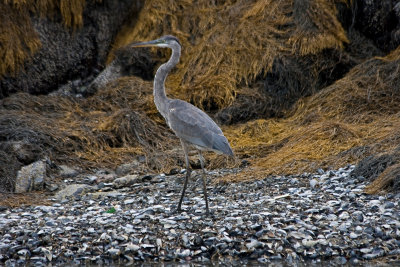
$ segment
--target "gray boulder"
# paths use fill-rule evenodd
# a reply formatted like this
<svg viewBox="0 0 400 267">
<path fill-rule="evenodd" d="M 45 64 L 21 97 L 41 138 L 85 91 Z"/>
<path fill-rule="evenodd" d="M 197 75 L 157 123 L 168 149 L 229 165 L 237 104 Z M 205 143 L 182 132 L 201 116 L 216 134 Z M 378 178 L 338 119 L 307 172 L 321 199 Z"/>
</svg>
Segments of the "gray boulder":
<svg viewBox="0 0 400 267">
<path fill-rule="evenodd" d="M 88 192 L 93 191 L 93 189 L 91 186 L 84 184 L 72 184 L 65 187 L 65 188 L 56 193 L 55 198 L 59 200 L 62 200 L 73 197 L 75 198 L 79 198 Z"/>
<path fill-rule="evenodd" d="M 46 160 L 41 160 L 33 163 L 29 165 L 23 167 L 18 171 L 15 186 L 15 193 L 21 193 L 28 192 L 36 190 L 42 190 L 43 188 L 46 177 Z"/>
</svg>

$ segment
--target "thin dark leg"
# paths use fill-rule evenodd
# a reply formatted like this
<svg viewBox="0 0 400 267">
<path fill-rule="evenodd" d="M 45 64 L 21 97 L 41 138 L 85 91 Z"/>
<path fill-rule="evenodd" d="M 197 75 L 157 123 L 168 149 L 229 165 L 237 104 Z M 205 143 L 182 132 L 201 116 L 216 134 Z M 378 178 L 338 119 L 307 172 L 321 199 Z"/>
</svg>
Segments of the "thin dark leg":
<svg viewBox="0 0 400 267">
<path fill-rule="evenodd" d="M 209 215 L 210 213 L 209 211 L 208 198 L 206 184 L 206 175 L 204 167 L 204 159 L 200 150 L 199 149 L 199 154 L 200 162 L 202 170 L 203 174 L 202 172 L 203 189 L 204 196 L 206 207 L 206 215 Z"/>
<path fill-rule="evenodd" d="M 188 155 L 188 149 L 187 144 L 183 141 L 181 139 L 181 142 L 185 157 L 186 169 L 186 175 L 184 184 L 181 196 L 178 204 L 177 211 L 180 212 L 181 212 L 181 206 L 184 196 L 187 186 L 189 178 L 191 174 L 191 172 Z"/>
</svg>

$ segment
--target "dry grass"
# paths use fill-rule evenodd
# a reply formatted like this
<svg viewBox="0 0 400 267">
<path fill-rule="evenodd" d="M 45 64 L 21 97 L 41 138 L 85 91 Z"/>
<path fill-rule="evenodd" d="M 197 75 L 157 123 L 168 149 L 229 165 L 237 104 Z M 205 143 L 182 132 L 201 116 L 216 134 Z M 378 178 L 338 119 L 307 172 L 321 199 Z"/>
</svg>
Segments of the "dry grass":
<svg viewBox="0 0 400 267">
<path fill-rule="evenodd" d="M 37 191 L 37 192 L 19 194 L 11 193 L 0 193 L 0 206 L 3 207 L 16 208 L 14 207 L 27 206 L 48 205 L 52 205 L 51 201 L 50 201 L 45 197 L 46 193 L 46 192 Z"/>
<path fill-rule="evenodd" d="M 1 61 L 0 66 L 0 79 L 3 75 L 16 73 L 27 59 L 29 59 L 31 55 L 39 49 L 41 45 L 38 35 L 34 30 L 30 21 L 27 9 L 18 10 L 9 5 L 2 2 L 0 5 L 0 13 L 2 14 L 0 17 L 0 57 Z"/>
<path fill-rule="evenodd" d="M 349 42 L 345 31 L 337 18 L 337 12 L 335 4 L 338 2 L 342 2 L 346 3 L 348 1 L 314 0 L 308 0 L 304 1 L 294 1 L 293 8 L 293 17 L 296 28 L 294 32 L 288 40 L 292 47 L 293 52 L 300 55 L 316 54 L 324 49 L 331 48 L 337 48 L 342 49 L 344 45 Z"/>
</svg>

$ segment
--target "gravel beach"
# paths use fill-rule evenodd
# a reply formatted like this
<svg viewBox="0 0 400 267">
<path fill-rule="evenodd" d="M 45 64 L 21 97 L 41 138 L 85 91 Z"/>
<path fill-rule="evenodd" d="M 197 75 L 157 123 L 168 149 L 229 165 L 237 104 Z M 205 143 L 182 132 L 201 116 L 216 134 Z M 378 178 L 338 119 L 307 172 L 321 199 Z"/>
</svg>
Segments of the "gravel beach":
<svg viewBox="0 0 400 267">
<path fill-rule="evenodd" d="M 178 214 L 170 213 L 176 206 L 183 183 L 185 169 L 171 175 L 162 174 L 142 176 L 130 175 L 102 183 L 97 175 L 87 176 L 80 185 L 68 179 L 64 180 L 66 188 L 52 198 L 52 205 L 14 208 L 0 208 L 0 265 L 11 266 L 30 264 L 37 266 L 79 264 L 128 264 L 152 262 L 189 262 L 207 264 L 215 262 L 251 262 L 263 264 L 269 262 L 280 262 L 286 265 L 295 265 L 305 262 L 317 263 L 327 261 L 338 264 L 353 264 L 369 262 L 399 263 L 400 253 L 400 194 L 367 195 L 362 192 L 367 182 L 363 177 L 350 177 L 353 165 L 333 171 L 320 171 L 315 174 L 305 174 L 297 176 L 272 176 L 258 181 L 235 183 L 213 183 L 213 179 L 238 170 L 221 170 L 208 172 L 208 191 L 212 216 L 206 218 L 203 214 L 205 208 L 199 172 L 193 174 L 183 204 L 184 212 Z"/>
</svg>

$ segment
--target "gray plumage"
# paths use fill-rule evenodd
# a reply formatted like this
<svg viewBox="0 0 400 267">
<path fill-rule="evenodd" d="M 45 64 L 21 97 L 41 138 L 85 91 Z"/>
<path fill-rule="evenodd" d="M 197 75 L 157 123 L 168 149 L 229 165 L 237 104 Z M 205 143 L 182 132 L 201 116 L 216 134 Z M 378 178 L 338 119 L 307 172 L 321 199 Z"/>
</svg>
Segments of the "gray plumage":
<svg viewBox="0 0 400 267">
<path fill-rule="evenodd" d="M 234 156 L 233 152 L 228 141 L 219 127 L 205 112 L 187 102 L 177 99 L 171 99 L 166 96 L 165 91 L 165 80 L 170 71 L 179 61 L 181 50 L 181 46 L 178 39 L 173 36 L 167 35 L 156 40 L 134 44 L 133 47 L 155 46 L 160 47 L 166 47 L 172 49 L 172 54 L 169 60 L 158 68 L 154 80 L 154 87 L 153 91 L 155 104 L 159 112 L 165 119 L 168 125 L 176 135 L 180 139 L 185 156 L 185 160 L 187 171 L 184 185 L 178 206 L 176 211 L 181 211 L 181 206 L 187 185 L 191 172 L 188 155 L 188 147 L 193 146 L 199 151 L 200 161 L 203 172 L 203 188 L 206 207 L 206 214 L 209 214 L 208 199 L 206 189 L 206 184 L 204 166 L 204 159 L 201 153 L 202 150 L 210 150 L 218 153 L 222 153 L 230 156 Z"/>
<path fill-rule="evenodd" d="M 233 153 L 225 136 L 224 136 L 222 131 L 212 119 L 205 113 L 196 107 L 188 103 L 181 100 L 170 100 L 168 104 L 169 112 L 167 122 L 170 127 L 178 137 L 191 144 L 196 146 L 197 149 L 211 150 L 233 156 Z"/>
</svg>

